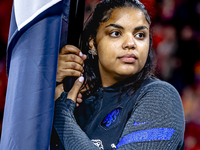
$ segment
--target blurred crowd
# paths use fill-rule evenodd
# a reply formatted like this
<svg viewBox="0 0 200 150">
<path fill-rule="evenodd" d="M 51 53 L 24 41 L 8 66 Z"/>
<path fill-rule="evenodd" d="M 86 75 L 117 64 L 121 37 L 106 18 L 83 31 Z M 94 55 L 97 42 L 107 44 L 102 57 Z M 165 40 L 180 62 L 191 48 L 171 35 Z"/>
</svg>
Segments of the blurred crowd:
<svg viewBox="0 0 200 150">
<path fill-rule="evenodd" d="M 185 139 L 185 150 L 200 150 L 200 0 L 158 0 L 151 6 L 148 4 L 151 8 L 148 7 L 150 12 L 152 7 L 154 7 L 152 14 L 152 28 L 154 43 L 153 47 L 155 51 L 157 58 L 157 73 L 158 77 L 174 85 L 180 94 L 182 99 L 184 110 L 186 122 Z M 148 0 L 152 3 L 153 0 Z"/>
<path fill-rule="evenodd" d="M 200 150 L 200 1 L 198 0 L 140 0 L 146 7 L 151 17 L 152 22 L 151 29 L 153 37 L 153 49 L 156 55 L 157 61 L 156 73 L 159 78 L 172 84 L 177 89 L 181 96 L 183 104 L 186 122 L 185 139 L 185 150 Z M 0 129 L 3 116 L 3 111 L 5 99 L 7 83 L 6 68 L 6 50 L 12 4 L 12 0 L 0 0 L 0 21 L 1 19 L 0 28 Z M 93 9 L 96 3 L 100 0 L 86 0 L 85 22 Z"/>
</svg>

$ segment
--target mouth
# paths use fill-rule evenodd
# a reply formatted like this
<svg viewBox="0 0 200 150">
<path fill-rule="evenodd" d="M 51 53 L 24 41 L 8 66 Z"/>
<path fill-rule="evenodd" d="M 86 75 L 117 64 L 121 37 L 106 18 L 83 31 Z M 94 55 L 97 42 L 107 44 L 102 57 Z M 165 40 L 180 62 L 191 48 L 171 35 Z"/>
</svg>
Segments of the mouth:
<svg viewBox="0 0 200 150">
<path fill-rule="evenodd" d="M 128 54 L 124 55 L 120 57 L 117 58 L 123 62 L 128 63 L 134 63 L 137 59 L 137 57 L 133 54 Z"/>
</svg>

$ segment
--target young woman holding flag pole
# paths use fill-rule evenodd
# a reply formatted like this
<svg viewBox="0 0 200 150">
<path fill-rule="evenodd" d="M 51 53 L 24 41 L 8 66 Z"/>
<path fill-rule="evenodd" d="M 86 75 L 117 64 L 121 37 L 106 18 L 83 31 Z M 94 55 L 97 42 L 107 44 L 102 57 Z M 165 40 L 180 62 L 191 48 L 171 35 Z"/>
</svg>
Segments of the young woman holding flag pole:
<svg viewBox="0 0 200 150">
<path fill-rule="evenodd" d="M 54 126 L 65 149 L 87 150 L 102 149 L 163 149 L 167 150 L 180 149 L 184 149 L 184 115 L 180 96 L 174 87 L 167 83 L 155 78 L 153 71 L 154 66 L 152 52 L 151 48 L 152 42 L 150 31 L 150 18 L 143 4 L 137 0 L 104 0 L 97 5 L 92 17 L 84 29 L 81 39 L 81 50 L 72 45 L 67 45 L 62 48 L 59 57 L 57 75 L 57 82 L 61 82 L 67 76 L 74 76 L 79 77 L 75 82 L 72 88 L 69 92 L 64 92 L 62 83 L 56 87 Z"/>
</svg>

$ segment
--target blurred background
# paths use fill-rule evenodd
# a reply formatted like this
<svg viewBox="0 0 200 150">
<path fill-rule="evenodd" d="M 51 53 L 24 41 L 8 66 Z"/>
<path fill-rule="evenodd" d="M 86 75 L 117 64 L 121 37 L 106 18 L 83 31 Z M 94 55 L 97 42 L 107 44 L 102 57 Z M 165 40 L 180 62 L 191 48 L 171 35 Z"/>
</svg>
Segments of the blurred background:
<svg viewBox="0 0 200 150">
<path fill-rule="evenodd" d="M 198 0 L 140 0 L 146 7 L 151 17 L 152 22 L 151 29 L 153 37 L 153 49 L 156 54 L 157 64 L 156 71 L 159 78 L 172 84 L 177 89 L 181 96 L 183 104 L 186 122 L 185 137 L 185 150 L 200 150 L 200 1 Z M 12 3 L 13 0 L 0 0 L 0 132 L 2 122 L 6 91 L 7 86 L 6 63 L 6 50 L 8 37 Z M 86 20 L 95 6 L 100 0 L 86 0 L 85 19 Z"/>
</svg>

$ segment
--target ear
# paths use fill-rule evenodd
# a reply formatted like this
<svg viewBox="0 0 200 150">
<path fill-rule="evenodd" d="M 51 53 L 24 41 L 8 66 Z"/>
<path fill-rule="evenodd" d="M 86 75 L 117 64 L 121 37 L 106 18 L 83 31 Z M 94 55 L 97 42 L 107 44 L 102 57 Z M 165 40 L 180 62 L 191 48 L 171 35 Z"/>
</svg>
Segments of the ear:
<svg viewBox="0 0 200 150">
<path fill-rule="evenodd" d="M 92 59 L 94 59 L 94 56 L 97 55 L 97 51 L 95 47 L 94 39 L 92 38 L 90 39 L 89 40 L 89 52 L 88 50 L 89 54 L 93 55 L 92 56 Z"/>
<path fill-rule="evenodd" d="M 94 40 L 95 39 L 91 38 L 89 40 L 89 47 L 91 50 L 95 49 L 96 50 L 94 42 Z"/>
</svg>

